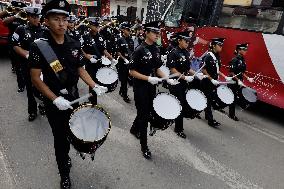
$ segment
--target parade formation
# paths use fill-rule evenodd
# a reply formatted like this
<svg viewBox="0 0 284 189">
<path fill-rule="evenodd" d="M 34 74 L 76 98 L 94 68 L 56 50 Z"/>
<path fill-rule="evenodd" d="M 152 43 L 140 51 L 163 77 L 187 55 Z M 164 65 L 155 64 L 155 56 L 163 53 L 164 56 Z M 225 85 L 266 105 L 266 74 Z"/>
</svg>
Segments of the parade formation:
<svg viewBox="0 0 284 189">
<path fill-rule="evenodd" d="M 228 117 L 234 121 L 240 121 L 235 110 L 237 104 L 244 109 L 253 104 L 257 101 L 257 92 L 244 84 L 244 80 L 252 84 L 255 80 L 246 74 L 247 70 L 245 56 L 249 51 L 250 43 L 235 43 L 235 57 L 230 61 L 227 75 L 221 72 L 222 63 L 220 57 L 223 46 L 226 42 L 226 38 L 213 38 L 208 41 L 196 36 L 194 31 L 195 27 L 194 23 L 171 36 L 169 48 L 161 50 L 157 43 L 161 38 L 161 27 L 165 24 L 163 20 L 156 21 L 143 24 L 138 20 L 134 23 L 126 21 L 119 22 L 116 17 L 77 17 L 71 13 L 70 4 L 65 0 L 51 0 L 41 8 L 29 6 L 17 1 L 12 1 L 8 8 L 0 13 L 0 17 L 9 29 L 9 53 L 11 61 L 11 70 L 17 75 L 18 93 L 27 92 L 27 119 L 31 122 L 37 118 L 38 112 L 46 117 L 52 130 L 55 155 L 61 181 L 60 185 L 62 189 L 72 188 L 69 174 L 72 166 L 71 159 L 68 155 L 71 143 L 83 159 L 89 156 L 95 160 L 94 153 L 107 140 L 107 136 L 111 129 L 110 115 L 98 103 L 98 98 L 102 95 L 118 90 L 121 97 L 126 103 L 132 103 L 136 106 L 137 115 L 129 131 L 132 135 L 140 141 L 140 149 L 144 158 L 151 159 L 152 154 L 147 142 L 148 134 L 153 135 L 158 131 L 162 131 L 173 125 L 176 136 L 184 139 L 188 137 L 184 132 L 184 118 L 191 119 L 202 119 L 200 115 L 204 110 L 207 124 L 213 128 L 223 127 L 221 123 L 213 118 L 212 109 L 223 112 L 225 107 L 229 107 Z M 194 48 L 196 44 L 205 44 L 208 50 L 197 60 L 194 55 Z M 78 88 L 79 78 L 89 87 L 89 93 L 80 98 Z M 130 85 L 133 89 L 134 99 L 130 98 Z M 163 88 L 168 92 L 159 92 L 158 88 Z M 148 123 L 150 128 L 150 134 L 148 130 Z"/>
</svg>

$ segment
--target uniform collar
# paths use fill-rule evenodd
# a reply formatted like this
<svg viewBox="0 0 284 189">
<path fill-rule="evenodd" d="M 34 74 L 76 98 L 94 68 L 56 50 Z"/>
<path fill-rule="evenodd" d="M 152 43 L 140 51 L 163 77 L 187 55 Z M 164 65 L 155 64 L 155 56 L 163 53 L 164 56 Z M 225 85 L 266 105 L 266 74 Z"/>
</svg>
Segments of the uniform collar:
<svg viewBox="0 0 284 189">
<path fill-rule="evenodd" d="M 55 41 L 50 32 L 51 31 L 47 32 L 47 38 L 50 43 L 54 45 L 65 45 L 71 42 L 71 38 L 69 37 L 65 34 L 64 37 L 64 43 L 63 44 L 59 44 Z"/>
</svg>

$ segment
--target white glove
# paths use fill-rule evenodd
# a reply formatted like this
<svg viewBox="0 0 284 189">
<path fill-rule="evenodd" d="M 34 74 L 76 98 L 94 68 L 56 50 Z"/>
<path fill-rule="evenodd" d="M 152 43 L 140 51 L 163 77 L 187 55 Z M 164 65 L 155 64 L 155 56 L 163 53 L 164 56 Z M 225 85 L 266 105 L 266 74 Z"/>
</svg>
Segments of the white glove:
<svg viewBox="0 0 284 189">
<path fill-rule="evenodd" d="M 118 64 L 118 60 L 114 59 L 111 60 L 112 65 L 114 65 L 114 66 Z"/>
<path fill-rule="evenodd" d="M 24 56 L 26 57 L 24 58 L 28 59 L 29 58 L 29 54 L 28 54 Z"/>
<path fill-rule="evenodd" d="M 255 82 L 254 81 L 254 79 L 249 77 L 246 79 L 251 83 Z"/>
<path fill-rule="evenodd" d="M 180 83 L 180 82 L 174 79 L 167 79 L 167 83 L 171 85 L 176 85 Z"/>
<path fill-rule="evenodd" d="M 60 96 L 56 98 L 53 102 L 54 105 L 60 110 L 66 110 L 70 108 L 71 109 L 73 109 L 73 107 L 71 106 L 69 101 Z"/>
<path fill-rule="evenodd" d="M 125 59 L 124 58 L 125 65 L 128 65 L 130 63 L 129 60 Z"/>
<path fill-rule="evenodd" d="M 243 82 L 240 80 L 238 80 L 238 85 L 244 87 L 245 86 Z"/>
<path fill-rule="evenodd" d="M 91 63 L 97 63 L 99 61 L 95 58 L 93 56 L 90 60 Z"/>
<path fill-rule="evenodd" d="M 107 90 L 107 87 L 99 86 L 101 85 L 96 84 L 94 88 L 92 90 L 99 96 L 107 92 L 108 88 Z"/>
<path fill-rule="evenodd" d="M 157 83 L 162 82 L 162 79 L 161 79 L 157 77 L 153 77 L 149 76 L 148 78 L 148 82 L 152 84 L 152 85 L 159 84 Z"/>
<path fill-rule="evenodd" d="M 18 12 L 15 16 L 15 18 L 20 18 L 20 14 Z"/>
<path fill-rule="evenodd" d="M 225 80 L 228 81 L 232 81 L 233 77 L 225 77 Z"/>
<path fill-rule="evenodd" d="M 185 81 L 190 82 L 192 82 L 194 80 L 194 76 L 185 76 Z"/>
<path fill-rule="evenodd" d="M 197 73 L 196 76 L 199 80 L 201 80 L 205 78 L 205 75 L 202 73 Z"/>
<path fill-rule="evenodd" d="M 211 80 L 212 84 L 216 86 L 219 85 L 219 81 L 212 79 Z"/>
</svg>

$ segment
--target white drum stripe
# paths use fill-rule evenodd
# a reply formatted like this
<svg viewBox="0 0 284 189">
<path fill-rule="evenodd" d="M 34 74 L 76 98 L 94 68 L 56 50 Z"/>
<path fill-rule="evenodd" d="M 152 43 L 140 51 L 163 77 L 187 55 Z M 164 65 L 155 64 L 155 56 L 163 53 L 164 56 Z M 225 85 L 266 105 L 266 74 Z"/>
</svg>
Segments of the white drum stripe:
<svg viewBox="0 0 284 189">
<path fill-rule="evenodd" d="M 272 34 L 263 34 L 264 41 L 266 45 L 269 55 L 277 73 L 283 84 L 284 82 L 284 56 L 283 52 L 284 46 L 284 36 L 280 35 Z"/>
</svg>

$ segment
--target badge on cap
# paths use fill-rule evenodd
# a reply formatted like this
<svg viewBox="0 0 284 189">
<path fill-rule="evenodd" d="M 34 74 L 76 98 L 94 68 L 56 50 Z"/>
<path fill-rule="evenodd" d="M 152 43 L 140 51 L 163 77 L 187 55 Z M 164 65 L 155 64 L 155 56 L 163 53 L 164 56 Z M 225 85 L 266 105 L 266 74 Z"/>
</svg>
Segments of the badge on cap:
<svg viewBox="0 0 284 189">
<path fill-rule="evenodd" d="M 59 3 L 59 7 L 65 7 L 65 2 L 64 1 L 60 1 Z"/>
</svg>

